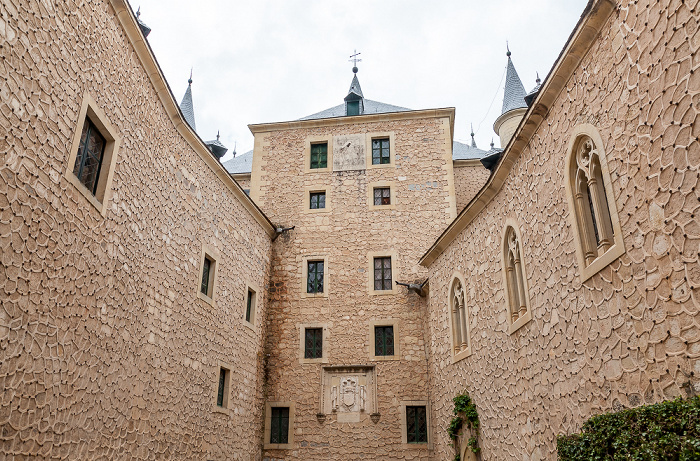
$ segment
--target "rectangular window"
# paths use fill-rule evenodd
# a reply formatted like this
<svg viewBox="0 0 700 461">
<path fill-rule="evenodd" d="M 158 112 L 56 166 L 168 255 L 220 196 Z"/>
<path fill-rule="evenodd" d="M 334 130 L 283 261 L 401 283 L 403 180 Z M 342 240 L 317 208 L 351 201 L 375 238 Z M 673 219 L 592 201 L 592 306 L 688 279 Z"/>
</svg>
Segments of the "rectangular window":
<svg viewBox="0 0 700 461">
<path fill-rule="evenodd" d="M 271 407 L 270 444 L 288 444 L 289 420 L 289 407 Z"/>
<path fill-rule="evenodd" d="M 255 306 L 255 297 L 256 295 L 254 291 L 248 288 L 247 296 L 247 300 L 245 318 L 246 322 L 252 322 L 253 315 Z"/>
<path fill-rule="evenodd" d="M 319 143 L 315 144 L 311 144 L 310 155 L 310 168 L 312 169 L 327 168 L 328 144 L 326 143 Z"/>
<path fill-rule="evenodd" d="M 326 195 L 325 191 L 323 192 L 310 192 L 310 209 L 325 209 Z"/>
<path fill-rule="evenodd" d="M 427 423 L 426 406 L 406 406 L 406 416 L 407 438 L 407 443 L 427 443 Z"/>
<path fill-rule="evenodd" d="M 304 358 L 311 359 L 322 358 L 323 338 L 323 328 L 306 328 L 305 331 L 305 335 Z"/>
<path fill-rule="evenodd" d="M 387 164 L 391 163 L 390 158 L 390 142 L 389 138 L 382 138 L 378 139 L 372 139 L 372 165 L 381 164 Z"/>
<path fill-rule="evenodd" d="M 202 277 L 200 290 L 202 294 L 206 295 L 207 297 L 211 298 L 212 285 L 214 268 L 214 261 L 206 254 L 203 263 Z"/>
<path fill-rule="evenodd" d="M 375 326 L 375 356 L 394 356 L 394 331 L 393 326 Z"/>
<path fill-rule="evenodd" d="M 324 261 L 307 261 L 307 293 L 323 293 L 324 289 Z"/>
<path fill-rule="evenodd" d="M 229 372 L 226 368 L 220 367 L 219 379 L 217 397 L 217 407 L 227 407 L 227 401 L 228 393 L 227 393 L 229 378 Z"/>
<path fill-rule="evenodd" d="M 374 206 L 386 205 L 391 205 L 390 188 L 388 187 L 382 187 L 380 188 L 374 188 Z"/>
<path fill-rule="evenodd" d="M 105 150 L 106 140 L 90 120 L 86 117 L 81 136 L 77 155 L 75 160 L 73 172 L 83 185 L 94 195 L 96 194 Z"/>
<path fill-rule="evenodd" d="M 391 257 L 374 257 L 374 290 L 392 290 L 392 278 Z"/>
<path fill-rule="evenodd" d="M 347 104 L 347 115 L 349 116 L 356 115 L 360 115 L 360 101 L 348 101 Z"/>
</svg>

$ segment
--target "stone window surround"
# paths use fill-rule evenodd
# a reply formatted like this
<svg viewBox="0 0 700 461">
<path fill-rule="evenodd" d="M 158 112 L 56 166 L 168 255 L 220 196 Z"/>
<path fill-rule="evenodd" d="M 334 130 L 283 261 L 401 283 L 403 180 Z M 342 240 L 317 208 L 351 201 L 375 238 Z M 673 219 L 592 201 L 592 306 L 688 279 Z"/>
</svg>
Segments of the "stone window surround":
<svg viewBox="0 0 700 461">
<path fill-rule="evenodd" d="M 369 295 L 393 295 L 399 293 L 395 281 L 398 280 L 397 253 L 395 250 L 387 250 L 385 251 L 374 251 L 368 253 L 368 278 L 367 276 L 368 284 L 368 291 Z M 374 290 L 374 257 L 391 257 L 392 280 L 391 289 L 389 290 Z"/>
<path fill-rule="evenodd" d="M 264 444 L 263 449 L 292 449 L 294 442 L 294 423 L 295 403 L 288 401 L 267 401 L 265 404 L 265 417 L 264 440 Z M 275 407 L 289 407 L 289 418 L 288 443 L 284 444 L 272 444 L 269 442 L 271 433 L 271 422 L 272 408 Z"/>
<path fill-rule="evenodd" d="M 455 271 L 452 276 L 450 285 L 448 287 L 448 297 L 447 301 L 448 311 L 447 313 L 450 332 L 450 344 L 452 360 L 453 364 L 462 360 L 470 356 L 472 352 L 472 346 L 470 333 L 469 310 L 466 301 L 466 294 L 464 302 L 465 303 L 464 310 L 466 317 L 467 348 L 455 354 L 454 345 L 454 320 L 452 311 L 453 307 L 453 289 L 455 281 L 459 280 L 464 291 L 466 291 L 465 277 L 461 272 Z"/>
<path fill-rule="evenodd" d="M 218 361 L 216 367 L 213 371 L 215 376 L 213 392 L 213 412 L 228 415 L 232 413 L 229 405 L 231 390 L 231 378 L 233 367 L 231 364 L 222 361 Z M 227 370 L 227 374 L 224 387 L 224 393 L 223 406 L 218 406 L 217 404 L 218 388 L 221 367 Z"/>
<path fill-rule="evenodd" d="M 308 186 L 304 188 L 303 213 L 309 213 L 313 214 L 318 213 L 329 213 L 332 209 L 332 204 L 331 199 L 330 188 L 326 186 Z M 325 208 L 311 209 L 310 204 L 310 194 L 317 192 L 325 192 Z"/>
<path fill-rule="evenodd" d="M 369 343 L 370 347 L 369 354 L 369 359 L 372 361 L 394 361 L 401 360 L 400 335 L 400 319 L 388 318 L 387 319 L 371 320 L 369 323 Z M 394 344 L 394 355 L 388 356 L 379 356 L 375 355 L 375 327 L 380 327 L 383 326 L 393 326 Z"/>
<path fill-rule="evenodd" d="M 504 303 L 506 308 L 508 328 L 508 333 L 513 334 L 532 319 L 532 314 L 527 273 L 528 266 L 523 248 L 523 243 L 518 222 L 513 218 L 507 218 L 502 230 L 501 243 L 501 266 L 504 294 Z M 510 299 L 508 293 L 508 280 L 506 268 L 507 267 L 506 254 L 508 230 L 512 228 L 516 235 L 519 247 L 522 271 L 523 276 L 522 280 L 525 297 L 526 313 L 518 318 L 515 322 L 512 322 Z"/>
<path fill-rule="evenodd" d="M 620 223 L 611 179 L 607 163 L 603 140 L 597 129 L 592 124 L 581 124 L 573 128 L 567 148 L 565 175 L 566 196 L 569 207 L 569 217 L 574 234 L 577 260 L 580 271 L 581 282 L 585 282 L 625 253 L 624 242 Z M 590 137 L 597 149 L 609 212 L 612 224 L 614 239 L 613 245 L 602 255 L 598 256 L 594 261 L 586 266 L 581 235 L 582 230 L 580 227 L 576 212 L 575 193 L 572 174 L 575 163 L 575 147 L 582 136 Z"/>
<path fill-rule="evenodd" d="M 301 298 L 327 298 L 329 291 L 329 268 L 328 264 L 329 260 L 329 256 L 325 255 L 310 255 L 302 257 Z M 308 261 L 324 261 L 323 284 L 323 291 L 318 293 L 307 293 L 308 271 Z"/>
<path fill-rule="evenodd" d="M 379 180 L 368 184 L 368 210 L 373 211 L 391 210 L 396 209 L 397 196 L 396 198 L 396 186 L 394 181 Z M 374 205 L 374 188 L 390 188 L 390 205 Z"/>
<path fill-rule="evenodd" d="M 196 286 L 197 296 L 200 299 L 211 305 L 215 305 L 215 300 L 219 267 L 220 256 L 219 252 L 212 247 L 206 244 L 202 244 L 202 247 L 200 257 L 198 277 Z M 213 261 L 213 268 L 210 268 L 210 277 L 209 285 L 211 292 L 211 297 L 201 292 L 201 284 L 204 266 L 204 260 L 207 255 Z"/>
<path fill-rule="evenodd" d="M 305 140 L 304 162 L 303 169 L 304 173 L 323 173 L 332 172 L 333 164 L 333 135 L 317 135 L 315 136 L 308 136 Z M 327 143 L 327 168 L 316 168 L 312 169 L 310 166 L 311 162 L 311 145 L 315 144 L 323 143 Z"/>
<path fill-rule="evenodd" d="M 366 133 L 366 143 L 365 147 L 366 163 L 366 169 L 385 168 L 395 168 L 396 147 L 395 140 L 395 133 L 391 130 L 386 132 L 376 132 Z M 372 139 L 389 138 L 390 150 L 390 163 L 384 164 L 372 164 Z"/>
<path fill-rule="evenodd" d="M 257 316 L 258 298 L 260 292 L 259 287 L 249 282 L 245 284 L 244 299 L 242 315 L 243 324 L 248 328 L 255 329 L 255 324 Z M 250 321 L 246 321 L 245 317 L 247 309 L 248 293 L 250 291 L 254 293 L 251 309 L 251 314 Z"/>
<path fill-rule="evenodd" d="M 67 179 L 98 211 L 104 217 L 108 208 L 107 204 L 112 197 L 112 181 L 121 139 L 118 135 L 116 130 L 109 122 L 106 116 L 89 93 L 85 92 L 83 98 L 70 149 L 65 174 Z M 95 195 L 81 183 L 79 179 L 73 172 L 75 162 L 80 145 L 80 139 L 84 123 L 88 118 L 106 140 L 100 173 L 97 182 L 97 189 Z"/>
<path fill-rule="evenodd" d="M 431 434 L 432 425 L 431 420 L 431 410 L 429 400 L 411 401 L 400 401 L 400 413 L 402 445 L 404 449 L 427 449 L 431 450 L 433 448 L 433 444 Z M 407 443 L 407 428 L 406 407 L 408 406 L 426 406 L 427 437 L 427 443 Z"/>
<path fill-rule="evenodd" d="M 328 347 L 329 327 L 329 323 L 322 323 L 317 322 L 311 323 L 297 324 L 299 336 L 299 364 L 305 364 L 328 363 Z M 322 328 L 322 356 L 319 358 L 305 358 L 305 333 L 306 329 L 312 329 L 315 328 Z"/>
</svg>

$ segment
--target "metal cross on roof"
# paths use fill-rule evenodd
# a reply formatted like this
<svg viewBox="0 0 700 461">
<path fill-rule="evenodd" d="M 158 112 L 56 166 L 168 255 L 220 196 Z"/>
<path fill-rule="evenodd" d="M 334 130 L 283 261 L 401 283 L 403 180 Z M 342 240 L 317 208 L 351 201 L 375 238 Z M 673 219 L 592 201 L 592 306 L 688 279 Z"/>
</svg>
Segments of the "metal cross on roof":
<svg viewBox="0 0 700 461">
<path fill-rule="evenodd" d="M 353 72 L 356 73 L 358 72 L 357 63 L 362 61 L 363 60 L 356 57 L 362 53 L 358 53 L 355 48 L 353 55 L 350 55 L 350 62 L 353 62 Z"/>
</svg>

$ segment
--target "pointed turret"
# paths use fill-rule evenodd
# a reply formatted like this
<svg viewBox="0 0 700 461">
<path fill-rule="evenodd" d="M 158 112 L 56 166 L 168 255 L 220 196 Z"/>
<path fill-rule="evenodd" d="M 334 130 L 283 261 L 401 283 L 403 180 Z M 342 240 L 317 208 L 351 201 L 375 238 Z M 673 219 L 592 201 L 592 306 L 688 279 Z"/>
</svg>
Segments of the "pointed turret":
<svg viewBox="0 0 700 461">
<path fill-rule="evenodd" d="M 136 18 L 139 26 L 144 36 L 144 37 L 148 37 L 151 31 L 151 28 L 144 23 L 140 18 L 141 13 L 140 12 L 140 5 L 136 13 Z"/>
<path fill-rule="evenodd" d="M 500 136 L 501 148 L 508 144 L 527 109 L 527 105 L 525 101 L 525 97 L 527 93 L 511 59 L 511 52 L 507 46 L 507 64 L 502 113 L 497 119 L 494 124 L 494 131 Z"/>
<path fill-rule="evenodd" d="M 217 133 L 216 140 L 208 141 L 205 143 L 211 152 L 219 159 L 224 156 L 228 149 L 220 142 L 220 135 L 218 131 Z"/>
<path fill-rule="evenodd" d="M 536 84 L 534 88 L 526 95 L 524 99 L 528 106 L 528 107 L 532 105 L 532 103 L 537 96 L 541 87 L 541 80 L 537 71 L 536 76 Z"/>
<path fill-rule="evenodd" d="M 180 108 L 186 121 L 194 131 L 196 131 L 196 127 L 193 106 L 191 87 L 192 83 L 192 70 L 190 77 L 188 80 L 188 87 L 186 91 L 180 104 Z"/>
<path fill-rule="evenodd" d="M 475 134 L 473 128 L 473 124 L 470 124 L 471 130 L 471 147 L 473 148 L 477 148 L 477 147 L 474 136 L 475 136 Z"/>
<path fill-rule="evenodd" d="M 352 70 L 354 74 L 348 94 L 344 99 L 346 109 L 345 114 L 349 116 L 354 115 L 360 115 L 364 113 L 364 98 L 359 81 L 357 77 L 358 68 L 357 67 L 357 62 L 362 61 L 356 57 L 360 54 L 355 51 L 354 54 L 350 56 L 351 60 L 354 64 Z"/>
</svg>

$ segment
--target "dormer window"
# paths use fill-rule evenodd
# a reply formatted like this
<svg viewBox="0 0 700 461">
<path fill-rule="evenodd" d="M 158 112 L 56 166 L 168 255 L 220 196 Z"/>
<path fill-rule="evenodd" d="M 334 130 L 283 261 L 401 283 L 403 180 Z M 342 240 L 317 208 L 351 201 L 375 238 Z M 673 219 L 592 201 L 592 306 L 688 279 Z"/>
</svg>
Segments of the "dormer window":
<svg viewBox="0 0 700 461">
<path fill-rule="evenodd" d="M 360 115 L 360 101 L 348 101 L 347 104 L 347 114 L 345 115 L 351 116 L 356 115 Z"/>
</svg>

